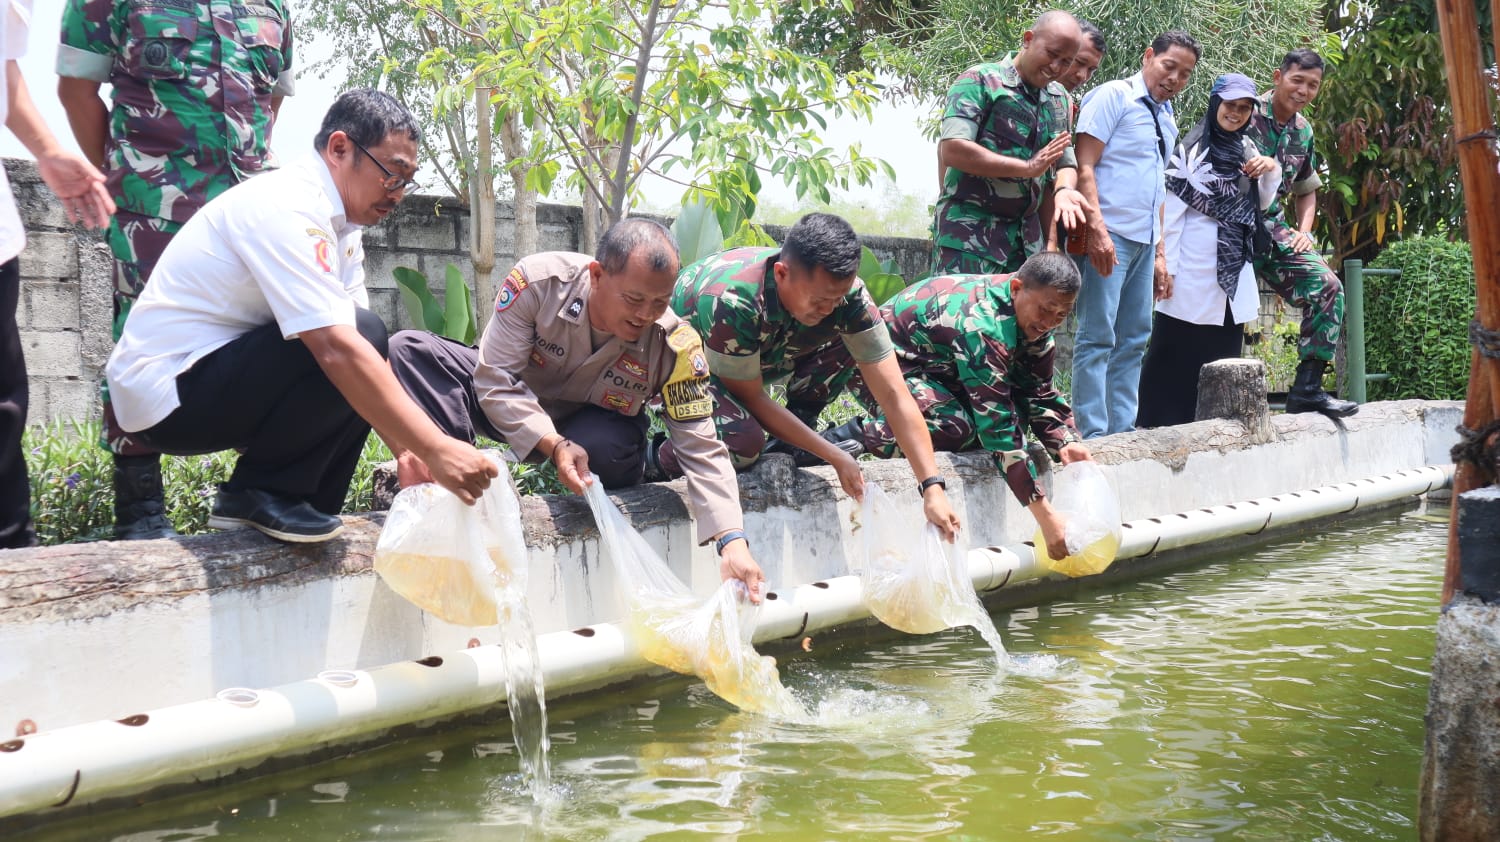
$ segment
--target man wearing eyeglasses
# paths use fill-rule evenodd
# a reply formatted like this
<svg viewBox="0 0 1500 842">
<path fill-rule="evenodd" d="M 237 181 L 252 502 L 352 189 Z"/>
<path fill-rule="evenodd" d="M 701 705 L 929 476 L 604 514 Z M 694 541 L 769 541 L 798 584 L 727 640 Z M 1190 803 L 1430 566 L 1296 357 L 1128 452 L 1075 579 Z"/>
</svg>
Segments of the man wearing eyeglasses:
<svg viewBox="0 0 1500 842">
<path fill-rule="evenodd" d="M 192 3 L 127 0 L 65 0 L 57 59 L 58 93 L 79 146 L 88 159 L 107 174 L 107 187 L 118 208 L 105 237 L 113 256 L 114 339 L 168 242 L 203 205 L 245 179 L 275 167 L 268 147 L 273 120 L 283 97 L 293 92 L 293 35 L 286 0 L 200 0 Z M 159 454 L 118 427 L 107 389 L 103 396 L 105 439 L 114 455 L 115 537 L 122 539 L 158 538 L 174 534 L 163 507 Z M 105 83 L 111 85 L 108 103 L 99 93 Z"/>
<path fill-rule="evenodd" d="M 413 116 L 390 95 L 367 89 L 344 93 L 329 110 L 314 143 L 316 154 L 292 166 L 251 179 L 205 205 L 169 243 L 136 304 L 106 368 L 120 427 L 160 452 L 187 455 L 237 448 L 242 452 L 230 477 L 220 488 L 208 522 L 217 529 L 252 527 L 285 542 L 329 540 L 343 530 L 339 515 L 367 434 L 372 426 L 396 452 L 408 452 L 436 482 L 471 503 L 497 474 L 493 464 L 469 444 L 447 436 L 407 397 L 386 363 L 387 327 L 369 310 L 363 267 L 362 228 L 382 221 L 402 199 L 416 169 L 419 130 Z"/>
</svg>

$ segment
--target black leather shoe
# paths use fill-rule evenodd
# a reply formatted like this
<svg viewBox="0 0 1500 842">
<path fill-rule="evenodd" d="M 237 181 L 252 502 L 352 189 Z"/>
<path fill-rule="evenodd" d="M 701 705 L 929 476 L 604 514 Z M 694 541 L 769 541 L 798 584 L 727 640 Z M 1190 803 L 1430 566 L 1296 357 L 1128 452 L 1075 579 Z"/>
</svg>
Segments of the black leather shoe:
<svg viewBox="0 0 1500 842">
<path fill-rule="evenodd" d="M 141 456 L 115 456 L 113 468 L 114 508 L 114 539 L 119 540 L 148 540 L 173 537 L 178 535 L 164 512 L 164 494 L 158 454 Z"/>
<path fill-rule="evenodd" d="M 237 529 L 248 525 L 269 536 L 286 542 L 309 543 L 326 541 L 340 534 L 344 527 L 341 518 L 321 513 L 305 501 L 294 501 L 257 489 L 230 491 L 221 487 L 208 520 L 208 526 L 218 529 Z"/>
</svg>

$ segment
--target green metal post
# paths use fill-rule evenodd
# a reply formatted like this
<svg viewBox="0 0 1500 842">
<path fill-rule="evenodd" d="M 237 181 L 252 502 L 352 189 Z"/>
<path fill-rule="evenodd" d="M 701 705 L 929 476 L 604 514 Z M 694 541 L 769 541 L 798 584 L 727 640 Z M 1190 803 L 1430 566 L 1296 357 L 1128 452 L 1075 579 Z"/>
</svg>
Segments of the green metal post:
<svg viewBox="0 0 1500 842">
<path fill-rule="evenodd" d="M 1363 261 L 1359 259 L 1345 259 L 1344 264 L 1344 279 L 1345 311 L 1344 329 L 1346 341 L 1346 384 L 1349 400 L 1362 404 L 1367 398 L 1365 331 L 1363 304 Z"/>
</svg>

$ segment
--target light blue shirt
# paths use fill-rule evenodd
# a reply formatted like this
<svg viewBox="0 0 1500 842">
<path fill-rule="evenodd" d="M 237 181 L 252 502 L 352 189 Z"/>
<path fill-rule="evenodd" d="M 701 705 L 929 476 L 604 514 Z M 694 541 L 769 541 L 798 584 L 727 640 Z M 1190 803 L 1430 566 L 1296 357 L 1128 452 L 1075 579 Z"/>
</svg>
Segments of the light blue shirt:
<svg viewBox="0 0 1500 842">
<path fill-rule="evenodd" d="M 1109 231 L 1137 243 L 1154 244 L 1161 235 L 1159 213 L 1166 196 L 1164 173 L 1167 161 L 1177 143 L 1178 133 L 1170 102 L 1156 105 L 1147 91 L 1142 74 L 1138 73 L 1126 79 L 1113 80 L 1090 91 L 1082 101 L 1076 133 L 1090 135 L 1104 143 L 1104 150 L 1094 169 L 1101 213 Z M 1153 121 L 1160 125 L 1160 143 Z M 1158 108 L 1154 116 L 1151 107 Z"/>
</svg>

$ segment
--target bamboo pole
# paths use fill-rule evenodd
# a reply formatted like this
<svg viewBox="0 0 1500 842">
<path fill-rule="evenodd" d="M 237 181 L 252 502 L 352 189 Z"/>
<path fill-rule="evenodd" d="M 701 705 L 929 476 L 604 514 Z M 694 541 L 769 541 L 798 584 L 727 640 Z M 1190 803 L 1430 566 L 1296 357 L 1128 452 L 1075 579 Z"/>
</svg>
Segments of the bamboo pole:
<svg viewBox="0 0 1500 842">
<path fill-rule="evenodd" d="M 1495 122 L 1489 102 L 1475 0 L 1438 0 L 1437 9 L 1446 70 L 1477 285 L 1477 318 L 1484 329 L 1500 330 L 1500 163 L 1495 152 Z M 1500 417 L 1500 360 L 1486 357 L 1474 350 L 1463 426 L 1476 430 Z M 1461 463 L 1456 471 L 1453 491 L 1455 502 L 1450 519 L 1449 543 L 1442 598 L 1444 605 L 1450 601 L 1458 584 L 1460 563 L 1457 550 L 1457 498 L 1464 492 L 1496 480 L 1484 467 Z M 1500 6 L 1500 0 L 1491 0 L 1492 11 Z"/>
</svg>

